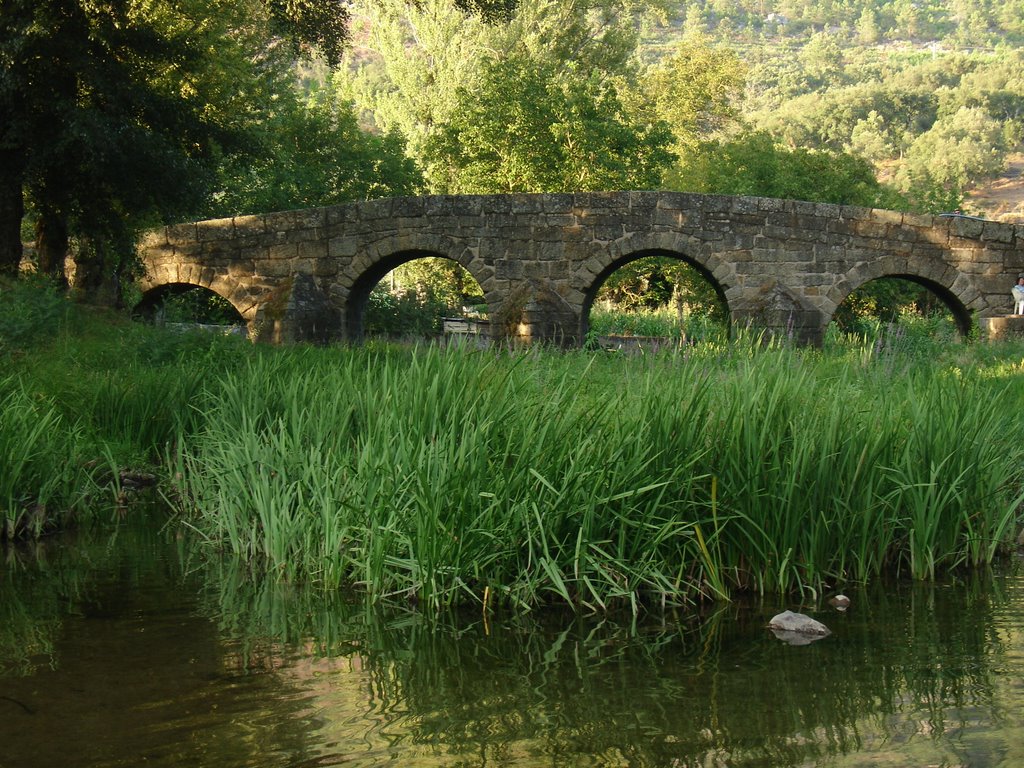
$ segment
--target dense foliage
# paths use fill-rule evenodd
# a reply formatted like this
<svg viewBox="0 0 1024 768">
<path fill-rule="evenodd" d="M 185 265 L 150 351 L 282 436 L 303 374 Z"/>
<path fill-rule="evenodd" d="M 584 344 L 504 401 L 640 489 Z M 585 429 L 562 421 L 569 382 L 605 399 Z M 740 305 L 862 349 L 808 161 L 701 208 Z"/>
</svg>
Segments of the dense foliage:
<svg viewBox="0 0 1024 768">
<path fill-rule="evenodd" d="M 81 295 L 117 300 L 119 286 L 136 268 L 130 240 L 138 229 L 158 222 L 300 207 L 424 191 L 465 193 L 654 188 L 784 197 L 933 212 L 961 208 L 972 187 L 1000 173 L 1024 136 L 1021 25 L 1012 3 L 970 0 L 949 4 L 852 0 L 847 3 L 694 1 L 687 4 L 598 0 L 359 0 L 353 3 L 263 0 L 166 2 L 54 0 L 4 0 L 0 36 L 0 198 L 0 271 L 16 271 L 26 231 L 36 240 L 35 257 L 41 270 L 63 279 L 68 250 L 75 258 L 74 280 Z"/>
<path fill-rule="evenodd" d="M 0 382 L 0 536 L 36 535 L 130 500 L 123 469 L 155 467 L 188 523 L 214 548 L 229 548 L 257 566 L 291 579 L 362 588 L 375 600 L 410 599 L 432 607 L 482 599 L 483 592 L 523 608 L 557 601 L 590 610 L 727 597 L 735 592 L 808 590 L 894 571 L 926 579 L 948 569 L 991 562 L 1017 535 L 1021 498 L 1020 345 L 957 345 L 881 332 L 871 344 L 833 337 L 825 353 L 705 335 L 702 342 L 659 355 L 386 347 L 267 349 L 208 333 L 173 333 L 87 314 L 45 291 L 18 285 L 3 288 L 0 322 L 18 328 L 6 314 L 28 305 L 48 328 L 42 345 L 26 334 L 0 352 L 6 371 Z"/>
</svg>

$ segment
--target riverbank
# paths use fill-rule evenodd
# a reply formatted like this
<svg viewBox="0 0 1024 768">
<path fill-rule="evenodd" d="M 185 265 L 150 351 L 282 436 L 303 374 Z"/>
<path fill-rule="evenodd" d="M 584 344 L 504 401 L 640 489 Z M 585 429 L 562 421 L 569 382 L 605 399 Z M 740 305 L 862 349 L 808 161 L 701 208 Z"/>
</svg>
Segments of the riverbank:
<svg viewBox="0 0 1024 768">
<path fill-rule="evenodd" d="M 110 317 L 61 319 L 53 333 L 5 354 L 3 439 L 5 527 L 9 533 L 43 534 L 126 497 L 119 468 L 156 468 L 183 524 L 198 531 L 211 555 L 226 552 L 283 579 L 365 591 L 373 600 L 413 603 L 432 609 L 461 604 L 529 608 L 558 602 L 587 612 L 686 604 L 749 592 L 800 592 L 810 595 L 891 573 L 918 579 L 991 562 L 1012 546 L 1018 532 L 1024 458 L 1021 345 L 932 344 L 925 339 L 836 344 L 822 353 L 747 340 L 633 357 L 598 352 L 508 351 L 398 347 L 266 348 L 208 334 L 171 334 Z"/>
</svg>

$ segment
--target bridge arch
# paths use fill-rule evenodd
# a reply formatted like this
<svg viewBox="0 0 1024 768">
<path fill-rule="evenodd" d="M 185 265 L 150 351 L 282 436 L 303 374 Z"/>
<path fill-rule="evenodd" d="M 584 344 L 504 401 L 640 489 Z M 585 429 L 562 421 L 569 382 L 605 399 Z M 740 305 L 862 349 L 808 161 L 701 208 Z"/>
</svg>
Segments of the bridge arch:
<svg viewBox="0 0 1024 768">
<path fill-rule="evenodd" d="M 195 265 L 181 264 L 175 270 L 160 269 L 152 271 L 137 284 L 143 296 L 133 309 L 133 314 L 146 313 L 169 296 L 197 288 L 207 290 L 228 302 L 246 324 L 251 326 L 255 319 L 259 308 L 259 298 L 240 280 L 232 275 Z"/>
<path fill-rule="evenodd" d="M 825 325 L 832 321 L 840 304 L 856 290 L 873 281 L 888 278 L 904 280 L 917 284 L 934 294 L 951 312 L 959 334 L 965 338 L 969 336 L 974 326 L 974 309 L 970 304 L 980 296 L 980 292 L 963 273 L 959 273 L 940 263 L 925 262 L 911 266 L 904 258 L 886 257 L 875 261 L 860 263 L 847 273 L 828 294 L 828 310 L 823 318 Z"/>
<path fill-rule="evenodd" d="M 348 284 L 344 300 L 345 314 L 345 334 L 350 341 L 358 341 L 363 338 L 365 330 L 365 313 L 372 291 L 386 275 L 399 266 L 423 258 L 440 258 L 455 262 L 464 268 L 484 291 L 486 301 L 491 305 L 498 298 L 493 291 L 488 295 L 480 274 L 482 264 L 468 248 L 458 249 L 451 240 L 439 239 L 410 247 L 397 247 L 408 243 L 393 243 L 396 249 L 392 251 L 379 247 L 354 263 L 342 285 Z"/>
<path fill-rule="evenodd" d="M 645 258 L 654 257 L 663 257 L 681 262 L 693 268 L 711 287 L 724 310 L 728 323 L 729 313 L 729 305 L 725 290 L 715 278 L 713 272 L 700 262 L 681 253 L 660 249 L 638 250 L 611 262 L 595 276 L 585 290 L 580 316 L 580 338 L 586 338 L 590 328 L 590 314 L 602 287 L 613 274 L 627 265 Z"/>
<path fill-rule="evenodd" d="M 638 233 L 615 240 L 605 251 L 587 262 L 578 282 L 582 295 L 579 323 L 579 339 L 585 339 L 589 331 L 590 314 L 600 289 L 612 274 L 628 264 L 647 257 L 664 257 L 680 261 L 695 269 L 710 284 L 724 310 L 728 321 L 731 325 L 731 310 L 728 296 L 729 288 L 735 284 L 735 271 L 715 253 L 710 251 L 697 239 L 675 233 Z"/>
</svg>

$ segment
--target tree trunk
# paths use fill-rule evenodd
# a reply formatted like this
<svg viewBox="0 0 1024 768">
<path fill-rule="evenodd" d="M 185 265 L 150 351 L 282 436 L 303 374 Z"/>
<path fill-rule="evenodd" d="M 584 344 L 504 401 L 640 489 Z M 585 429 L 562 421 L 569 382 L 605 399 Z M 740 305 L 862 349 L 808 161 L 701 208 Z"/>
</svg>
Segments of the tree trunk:
<svg viewBox="0 0 1024 768">
<path fill-rule="evenodd" d="M 75 249 L 74 258 L 75 265 L 72 295 L 80 302 L 89 304 L 118 307 L 120 303 L 118 272 L 115 264 L 116 254 L 112 253 L 109 244 L 84 241 Z"/>
<path fill-rule="evenodd" d="M 23 167 L 16 160 L 13 152 L 4 151 L 0 153 L 0 274 L 17 275 L 22 257 L 21 226 L 24 215 L 24 205 L 22 183 Z"/>
<path fill-rule="evenodd" d="M 68 225 L 65 218 L 51 209 L 41 210 L 36 225 L 36 242 L 37 266 L 40 273 L 53 278 L 59 285 L 66 286 L 67 282 L 65 268 L 69 247 Z"/>
</svg>

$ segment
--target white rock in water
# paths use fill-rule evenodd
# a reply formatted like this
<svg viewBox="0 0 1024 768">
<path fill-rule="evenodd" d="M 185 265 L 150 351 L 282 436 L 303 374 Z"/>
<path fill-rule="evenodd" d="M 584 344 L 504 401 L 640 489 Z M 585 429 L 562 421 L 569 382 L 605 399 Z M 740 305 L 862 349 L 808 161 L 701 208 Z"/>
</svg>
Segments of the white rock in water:
<svg viewBox="0 0 1024 768">
<path fill-rule="evenodd" d="M 803 614 L 791 612 L 787 610 L 777 615 L 771 619 L 768 625 L 770 629 L 796 633 L 802 635 L 825 636 L 831 634 L 830 630 L 823 624 Z"/>
</svg>

